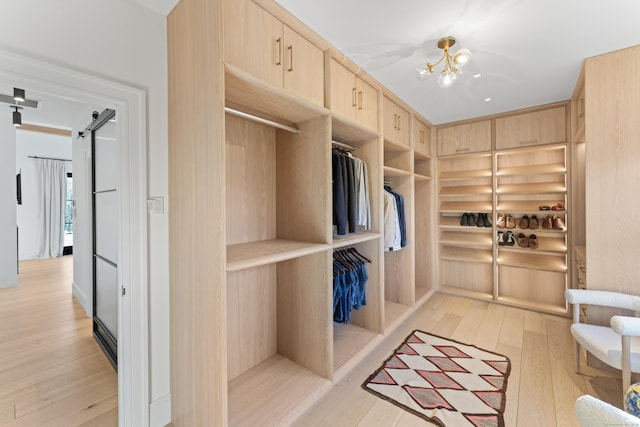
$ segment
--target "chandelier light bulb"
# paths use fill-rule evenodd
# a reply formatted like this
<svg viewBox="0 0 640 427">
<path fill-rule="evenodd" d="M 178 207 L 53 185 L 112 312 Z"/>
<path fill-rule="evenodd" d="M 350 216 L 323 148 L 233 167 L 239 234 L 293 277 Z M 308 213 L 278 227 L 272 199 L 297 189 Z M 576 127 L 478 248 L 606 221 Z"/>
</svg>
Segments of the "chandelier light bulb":
<svg viewBox="0 0 640 427">
<path fill-rule="evenodd" d="M 472 52 L 467 49 L 460 49 L 453 57 L 453 62 L 460 67 L 461 67 L 469 63 L 471 59 L 472 54 L 470 53 Z"/>
<path fill-rule="evenodd" d="M 427 68 L 421 67 L 417 67 L 416 70 L 416 78 L 419 80 L 425 80 L 433 73 Z"/>
<path fill-rule="evenodd" d="M 438 82 L 439 86 L 443 88 L 448 88 L 452 86 L 455 82 L 457 77 L 456 73 L 452 71 L 444 71 L 439 75 Z"/>
</svg>

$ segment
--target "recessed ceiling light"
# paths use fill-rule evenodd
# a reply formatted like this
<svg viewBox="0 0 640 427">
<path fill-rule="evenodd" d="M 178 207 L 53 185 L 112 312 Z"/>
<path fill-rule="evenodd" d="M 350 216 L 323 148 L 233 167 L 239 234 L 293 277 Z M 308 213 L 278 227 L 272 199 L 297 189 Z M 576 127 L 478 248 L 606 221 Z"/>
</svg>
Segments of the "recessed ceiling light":
<svg viewBox="0 0 640 427">
<path fill-rule="evenodd" d="M 492 98 L 488 97 L 484 99 L 484 102 L 491 102 L 492 100 Z"/>
<path fill-rule="evenodd" d="M 476 73 L 478 74 L 474 74 L 473 77 L 474 78 L 476 79 L 481 77 L 483 75 L 480 73 Z"/>
</svg>

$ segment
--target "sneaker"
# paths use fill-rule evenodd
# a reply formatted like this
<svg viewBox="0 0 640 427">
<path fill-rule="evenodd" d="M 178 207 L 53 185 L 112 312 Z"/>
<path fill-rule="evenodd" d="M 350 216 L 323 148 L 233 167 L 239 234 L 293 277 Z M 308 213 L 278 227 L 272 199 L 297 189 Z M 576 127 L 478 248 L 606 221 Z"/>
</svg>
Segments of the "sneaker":
<svg viewBox="0 0 640 427">
<path fill-rule="evenodd" d="M 505 244 L 504 236 L 504 232 L 500 231 L 498 231 L 496 241 L 499 246 L 504 246 Z"/>
<path fill-rule="evenodd" d="M 516 244 L 516 240 L 514 234 L 510 231 L 509 230 L 506 234 L 505 239 L 505 245 L 509 246 L 513 246 Z"/>
</svg>

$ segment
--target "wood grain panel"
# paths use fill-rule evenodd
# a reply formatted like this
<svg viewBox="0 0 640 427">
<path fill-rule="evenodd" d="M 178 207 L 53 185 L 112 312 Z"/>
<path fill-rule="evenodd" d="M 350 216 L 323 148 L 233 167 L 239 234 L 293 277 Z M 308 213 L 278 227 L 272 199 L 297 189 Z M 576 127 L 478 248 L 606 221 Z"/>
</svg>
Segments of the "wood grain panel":
<svg viewBox="0 0 640 427">
<path fill-rule="evenodd" d="M 226 237 L 227 245 L 272 239 L 276 239 L 276 149 L 275 130 L 265 125 L 226 114 L 225 131 L 226 209 Z"/>
<path fill-rule="evenodd" d="M 636 294 L 640 293 L 638 286 L 637 262 L 640 257 L 640 247 L 637 243 L 640 233 L 635 223 L 629 221 L 629 214 L 638 211 L 637 184 L 640 180 L 638 132 L 638 116 L 640 112 L 640 98 L 636 95 L 640 90 L 640 83 L 637 78 L 640 68 L 640 46 L 586 59 L 585 66 L 586 111 L 590 114 L 586 116 L 585 189 L 587 286 L 591 289 L 601 289 Z M 588 322 L 608 322 L 608 314 L 599 316 L 596 307 L 588 311 Z"/>
<path fill-rule="evenodd" d="M 173 423 L 176 427 L 200 425 L 227 425 L 227 367 L 226 336 L 225 233 L 224 191 L 225 185 L 225 167 L 223 98 L 222 36 L 217 30 L 223 26 L 221 3 L 202 0 L 181 0 L 167 17 L 168 54 L 169 146 L 169 198 L 170 284 L 171 394 Z"/>
<path fill-rule="evenodd" d="M 284 89 L 289 91 L 320 106 L 324 106 L 324 55 L 321 50 L 289 27 L 284 25 L 284 67 L 283 71 Z"/>
<path fill-rule="evenodd" d="M 227 294 L 228 304 L 227 319 L 228 341 L 227 351 L 228 355 L 228 378 L 231 380 L 271 356 L 277 352 L 276 298 L 277 280 L 277 273 L 276 264 L 272 264 L 227 274 Z"/>
<path fill-rule="evenodd" d="M 491 150 L 492 146 L 491 120 L 483 120 L 475 122 L 466 123 L 445 127 L 437 128 L 437 152 L 438 156 L 469 153 Z"/>
<path fill-rule="evenodd" d="M 495 121 L 496 133 L 496 150 L 526 146 L 567 142 L 566 105 L 543 109 L 539 111 L 535 111 L 497 118 Z"/>
<path fill-rule="evenodd" d="M 330 379 L 333 373 L 332 304 L 333 300 L 332 283 L 330 275 L 331 255 L 327 252 L 321 253 L 279 263 L 277 269 L 277 326 L 278 352 L 320 376 Z"/>
</svg>

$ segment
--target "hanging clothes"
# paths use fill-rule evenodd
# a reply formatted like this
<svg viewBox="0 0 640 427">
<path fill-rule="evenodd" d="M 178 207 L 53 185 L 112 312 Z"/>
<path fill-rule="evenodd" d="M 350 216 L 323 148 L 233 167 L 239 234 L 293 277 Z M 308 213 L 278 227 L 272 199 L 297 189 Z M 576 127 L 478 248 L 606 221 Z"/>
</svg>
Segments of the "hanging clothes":
<svg viewBox="0 0 640 427">
<path fill-rule="evenodd" d="M 358 309 L 362 306 L 366 305 L 366 281 L 369 279 L 366 271 L 365 263 L 370 263 L 370 260 L 362 255 L 354 248 L 333 251 L 333 311 L 334 321 L 340 323 L 348 323 L 350 318 L 350 314 L 353 309 Z"/>
<path fill-rule="evenodd" d="M 385 251 L 395 251 L 400 249 L 408 244 L 404 203 L 404 197 L 390 188 L 389 186 L 384 186 L 384 247 Z"/>
<path fill-rule="evenodd" d="M 357 231 L 357 226 L 362 226 L 366 230 L 371 229 L 371 213 L 366 163 L 352 155 L 334 148 L 332 152 L 333 203 L 333 224 L 336 225 L 338 235 L 344 235 L 348 232 L 352 233 Z"/>
</svg>

